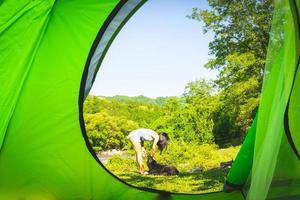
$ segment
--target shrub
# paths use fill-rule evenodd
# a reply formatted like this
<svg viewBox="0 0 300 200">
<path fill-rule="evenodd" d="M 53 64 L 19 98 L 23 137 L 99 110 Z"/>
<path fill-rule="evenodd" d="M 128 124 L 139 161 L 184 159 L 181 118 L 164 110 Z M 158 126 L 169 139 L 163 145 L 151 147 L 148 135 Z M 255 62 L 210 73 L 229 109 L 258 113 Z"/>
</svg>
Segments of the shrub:
<svg viewBox="0 0 300 200">
<path fill-rule="evenodd" d="M 98 150 L 121 149 L 125 148 L 129 144 L 126 137 L 128 133 L 138 127 L 137 123 L 122 117 L 111 116 L 105 112 L 99 112 L 101 113 L 89 114 L 84 114 L 85 123 L 87 134 L 91 143 L 94 147 L 98 147 Z"/>
<path fill-rule="evenodd" d="M 157 154 L 157 161 L 164 164 L 170 164 L 174 165 L 182 172 L 188 172 L 194 168 L 198 167 L 202 167 L 206 170 L 215 168 L 219 167 L 221 162 L 230 161 L 234 159 L 240 147 L 231 147 L 227 149 L 219 149 L 217 145 L 213 144 L 204 144 L 200 145 L 191 143 L 187 143 L 183 141 L 171 141 L 166 151 L 161 154 Z"/>
</svg>

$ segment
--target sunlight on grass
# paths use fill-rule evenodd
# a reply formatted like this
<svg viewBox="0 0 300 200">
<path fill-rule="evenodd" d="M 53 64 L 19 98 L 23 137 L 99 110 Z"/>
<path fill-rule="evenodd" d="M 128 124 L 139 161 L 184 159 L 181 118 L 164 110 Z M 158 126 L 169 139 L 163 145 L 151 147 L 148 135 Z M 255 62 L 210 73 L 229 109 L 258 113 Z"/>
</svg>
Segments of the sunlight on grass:
<svg viewBox="0 0 300 200">
<path fill-rule="evenodd" d="M 175 165 L 181 173 L 177 176 L 142 175 L 138 173 L 133 154 L 131 158 L 123 158 L 118 155 L 111 157 L 105 166 L 119 178 L 134 186 L 150 188 L 167 191 L 181 193 L 186 193 L 195 194 L 212 192 L 221 191 L 223 187 L 228 170 L 220 168 L 220 163 L 223 162 L 229 161 L 234 158 L 240 147 L 232 147 L 225 149 L 218 149 L 212 145 L 202 145 L 194 146 L 189 149 L 193 154 L 187 151 L 181 151 L 182 153 L 180 157 L 173 157 L 173 160 L 171 159 L 173 154 L 177 153 L 178 149 L 184 150 L 185 144 L 181 145 L 177 145 L 177 150 L 175 147 L 164 154 L 157 156 L 157 161 L 160 163 Z M 193 172 L 192 170 L 198 167 L 201 167 L 205 170 Z M 199 154 L 199 156 L 192 159 L 190 156 L 194 156 L 194 154 Z"/>
</svg>

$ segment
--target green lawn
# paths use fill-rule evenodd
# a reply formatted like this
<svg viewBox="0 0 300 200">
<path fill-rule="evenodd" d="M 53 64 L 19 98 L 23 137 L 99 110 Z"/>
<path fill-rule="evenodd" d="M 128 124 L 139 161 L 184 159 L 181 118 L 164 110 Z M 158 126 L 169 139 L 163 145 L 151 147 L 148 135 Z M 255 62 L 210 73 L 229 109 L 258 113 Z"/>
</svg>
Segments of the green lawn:
<svg viewBox="0 0 300 200">
<path fill-rule="evenodd" d="M 147 175 L 140 175 L 138 172 L 134 157 L 130 158 L 123 158 L 119 156 L 115 156 L 111 157 L 105 166 L 119 178 L 134 186 L 151 188 L 173 192 L 188 193 L 195 194 L 212 192 L 221 191 L 227 175 L 228 171 L 227 169 L 222 169 L 219 166 L 221 162 L 232 160 L 228 158 L 235 156 L 239 148 L 239 147 L 219 150 L 215 148 L 213 152 L 209 146 L 196 148 L 199 151 L 205 149 L 210 149 L 210 158 L 192 158 L 183 156 L 175 160 L 181 160 L 177 162 L 170 160 L 172 153 L 171 151 L 168 155 L 168 152 L 157 156 L 157 162 L 165 164 L 171 164 L 176 166 L 180 172 L 178 176 L 169 176 Z M 201 166 L 205 169 L 201 172 L 196 172 L 192 173 L 191 170 L 197 166 Z"/>
<path fill-rule="evenodd" d="M 208 170 L 201 173 L 181 173 L 177 176 L 165 176 L 145 175 L 141 175 L 135 171 L 129 171 L 125 172 L 120 170 L 108 168 L 121 179 L 132 185 L 142 187 L 152 188 L 162 190 L 174 192 L 189 193 L 206 193 L 210 192 L 221 191 L 224 183 L 227 172 L 223 170 L 217 169 Z"/>
</svg>

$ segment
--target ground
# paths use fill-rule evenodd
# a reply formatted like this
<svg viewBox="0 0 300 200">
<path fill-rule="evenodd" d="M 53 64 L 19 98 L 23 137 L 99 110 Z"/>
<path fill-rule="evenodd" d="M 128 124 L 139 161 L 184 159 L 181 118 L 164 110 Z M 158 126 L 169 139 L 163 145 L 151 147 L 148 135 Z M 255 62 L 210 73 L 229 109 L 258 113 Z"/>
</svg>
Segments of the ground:
<svg viewBox="0 0 300 200">
<path fill-rule="evenodd" d="M 199 173 L 181 173 L 177 176 L 167 176 L 145 175 L 141 175 L 135 171 L 130 171 L 126 172 L 109 169 L 121 179 L 132 185 L 140 187 L 152 188 L 155 189 L 181 193 L 186 193 L 195 194 L 212 192 L 221 191 L 223 187 L 223 183 L 224 183 L 227 172 L 227 170 L 215 169 L 206 171 Z"/>
<path fill-rule="evenodd" d="M 202 159 L 197 163 L 201 162 L 203 170 L 198 171 L 200 168 L 195 167 L 196 160 L 190 159 L 185 159 L 185 162 L 174 164 L 179 170 L 180 172 L 178 176 L 169 176 L 147 175 L 142 175 L 138 173 L 136 164 L 133 156 L 125 156 L 115 155 L 108 159 L 105 165 L 105 167 L 116 175 L 117 177 L 134 186 L 150 188 L 167 191 L 178 193 L 183 193 L 196 194 L 214 192 L 223 190 L 222 189 L 229 169 L 222 169 L 219 163 L 228 161 L 228 157 L 221 156 L 221 158 L 215 159 Z M 239 147 L 235 148 L 232 148 L 217 150 L 213 153 L 213 157 L 217 157 L 224 154 L 228 155 L 228 154 L 232 155 L 237 153 Z M 166 160 L 163 155 L 158 157 L 158 162 L 163 162 L 163 160 L 170 163 L 176 163 L 171 161 Z M 214 164 L 211 164 L 213 160 Z"/>
</svg>

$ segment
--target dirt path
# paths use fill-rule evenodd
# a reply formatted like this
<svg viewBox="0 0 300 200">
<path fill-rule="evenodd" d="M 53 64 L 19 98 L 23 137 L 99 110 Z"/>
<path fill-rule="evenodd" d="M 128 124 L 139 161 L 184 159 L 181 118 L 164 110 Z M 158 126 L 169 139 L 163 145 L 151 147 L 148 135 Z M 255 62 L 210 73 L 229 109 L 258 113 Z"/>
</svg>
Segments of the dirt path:
<svg viewBox="0 0 300 200">
<path fill-rule="evenodd" d="M 98 158 L 103 164 L 107 164 L 108 160 L 113 156 L 118 155 L 123 158 L 133 158 L 135 157 L 131 155 L 122 151 L 118 150 L 110 150 L 106 151 L 98 152 L 96 153 Z"/>
</svg>

